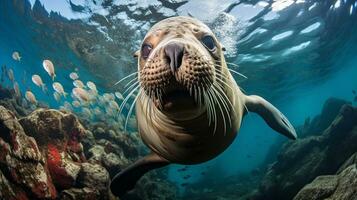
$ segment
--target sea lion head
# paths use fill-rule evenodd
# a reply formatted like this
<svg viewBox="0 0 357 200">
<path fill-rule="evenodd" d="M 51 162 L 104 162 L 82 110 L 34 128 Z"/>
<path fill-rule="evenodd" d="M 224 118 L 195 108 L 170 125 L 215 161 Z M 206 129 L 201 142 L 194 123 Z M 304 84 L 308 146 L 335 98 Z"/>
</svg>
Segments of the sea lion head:
<svg viewBox="0 0 357 200">
<path fill-rule="evenodd" d="M 137 52 L 138 60 L 139 80 L 144 93 L 152 101 L 156 108 L 161 110 L 164 113 L 179 118 L 191 119 L 206 111 L 205 99 L 209 90 L 216 81 L 217 77 L 224 63 L 223 48 L 209 27 L 203 23 L 193 18 L 187 17 L 173 17 L 161 21 L 154 25 L 148 32 L 141 45 L 141 49 Z"/>
</svg>

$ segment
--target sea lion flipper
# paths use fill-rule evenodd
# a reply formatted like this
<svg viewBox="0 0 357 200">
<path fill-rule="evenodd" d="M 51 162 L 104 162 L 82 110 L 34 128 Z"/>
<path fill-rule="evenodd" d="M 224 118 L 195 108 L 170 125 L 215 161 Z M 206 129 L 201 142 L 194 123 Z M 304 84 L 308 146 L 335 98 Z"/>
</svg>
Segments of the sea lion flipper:
<svg viewBox="0 0 357 200">
<path fill-rule="evenodd" d="M 297 137 L 296 133 L 294 128 L 285 116 L 275 107 L 270 103 L 261 97 L 259 96 L 253 95 L 249 95 L 251 96 L 246 96 L 245 105 L 248 110 L 256 113 L 260 115 L 271 128 L 280 133 L 291 139 L 296 139 Z"/>
<path fill-rule="evenodd" d="M 110 188 L 113 194 L 116 196 L 120 197 L 126 194 L 129 190 L 133 189 L 136 183 L 144 174 L 153 169 L 154 169 L 166 166 L 166 165 L 171 164 L 166 160 L 162 158 L 155 153 L 152 153 L 140 159 L 122 171 L 117 174 L 112 180 L 110 184 Z"/>
</svg>

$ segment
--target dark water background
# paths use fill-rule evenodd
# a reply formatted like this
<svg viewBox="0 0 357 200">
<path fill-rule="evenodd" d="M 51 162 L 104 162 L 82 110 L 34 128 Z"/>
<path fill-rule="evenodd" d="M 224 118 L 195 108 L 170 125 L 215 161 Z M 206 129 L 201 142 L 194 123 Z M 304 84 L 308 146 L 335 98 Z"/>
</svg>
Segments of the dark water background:
<svg viewBox="0 0 357 200">
<path fill-rule="evenodd" d="M 29 88 L 38 99 L 57 109 L 63 102 L 57 103 L 51 95 L 46 95 L 30 81 L 32 74 L 39 74 L 47 85 L 52 95 L 51 79 L 42 68 L 42 59 L 51 59 L 55 65 L 58 80 L 69 93 L 73 87 L 68 74 L 78 67 L 81 79 L 85 82 L 90 80 L 96 83 L 100 93 L 122 90 L 122 87 L 113 87 L 114 82 L 136 70 L 136 63 L 131 54 L 136 50 L 149 27 L 156 22 L 169 16 L 182 15 L 190 15 L 206 22 L 218 36 L 227 49 L 226 57 L 228 62 L 235 63 L 231 67 L 246 75 L 248 79 L 236 77 L 239 84 L 248 94 L 257 94 L 263 96 L 277 106 L 290 120 L 295 125 L 301 125 L 307 117 L 315 115 L 319 113 L 325 100 L 331 96 L 353 101 L 352 90 L 357 90 L 357 2 L 350 0 L 247 1 L 198 1 L 98 1 L 49 1 L 4 0 L 0 2 L 0 64 L 5 65 L 12 69 L 23 94 Z M 245 118 L 239 135 L 233 145 L 219 157 L 205 164 L 190 167 L 186 173 L 193 176 L 188 182 L 195 182 L 202 178 L 201 172 L 209 169 L 211 177 L 224 178 L 230 175 L 249 173 L 263 164 L 267 158 L 276 156 L 268 149 L 278 140 L 286 140 L 268 128 L 260 118 L 252 114 Z M 187 182 L 177 170 L 178 166 L 170 167 L 170 179 L 178 183 Z M 19 51 L 22 57 L 20 62 L 14 60 L 10 57 L 14 51 Z M 12 86 L 8 80 L 4 85 Z"/>
</svg>

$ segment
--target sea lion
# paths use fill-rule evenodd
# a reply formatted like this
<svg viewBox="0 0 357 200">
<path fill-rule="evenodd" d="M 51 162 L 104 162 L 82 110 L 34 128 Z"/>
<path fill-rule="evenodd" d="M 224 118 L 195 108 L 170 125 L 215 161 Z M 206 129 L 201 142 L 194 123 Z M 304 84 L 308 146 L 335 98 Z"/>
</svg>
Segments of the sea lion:
<svg viewBox="0 0 357 200">
<path fill-rule="evenodd" d="M 151 170 L 168 165 L 172 163 L 189 165 L 201 163 L 210 160 L 224 151 L 233 141 L 239 130 L 243 116 L 249 111 L 259 114 L 271 128 L 291 139 L 297 138 L 294 128 L 280 111 L 261 97 L 253 95 L 247 96 L 242 92 L 233 78 L 227 65 L 223 53 L 224 49 L 210 29 L 203 23 L 193 18 L 180 16 L 166 19 L 159 22 L 152 27 L 144 38 L 140 50 L 135 54 L 138 58 L 138 82 L 139 93 L 136 99 L 136 113 L 138 128 L 142 139 L 152 152 L 117 174 L 113 179 L 110 186 L 112 193 L 117 196 L 121 196 L 133 188 L 142 175 Z"/>
</svg>

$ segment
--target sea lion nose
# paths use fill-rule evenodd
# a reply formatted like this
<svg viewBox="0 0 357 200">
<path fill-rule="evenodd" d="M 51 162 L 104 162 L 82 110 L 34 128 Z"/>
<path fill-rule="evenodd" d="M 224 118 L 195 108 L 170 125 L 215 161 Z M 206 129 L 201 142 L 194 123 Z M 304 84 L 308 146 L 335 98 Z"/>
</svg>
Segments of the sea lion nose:
<svg viewBox="0 0 357 200">
<path fill-rule="evenodd" d="M 167 44 L 164 48 L 164 52 L 170 64 L 171 71 L 174 73 L 177 69 L 181 66 L 183 57 L 184 48 L 183 44 L 177 43 L 178 42 L 174 42 Z"/>
</svg>

